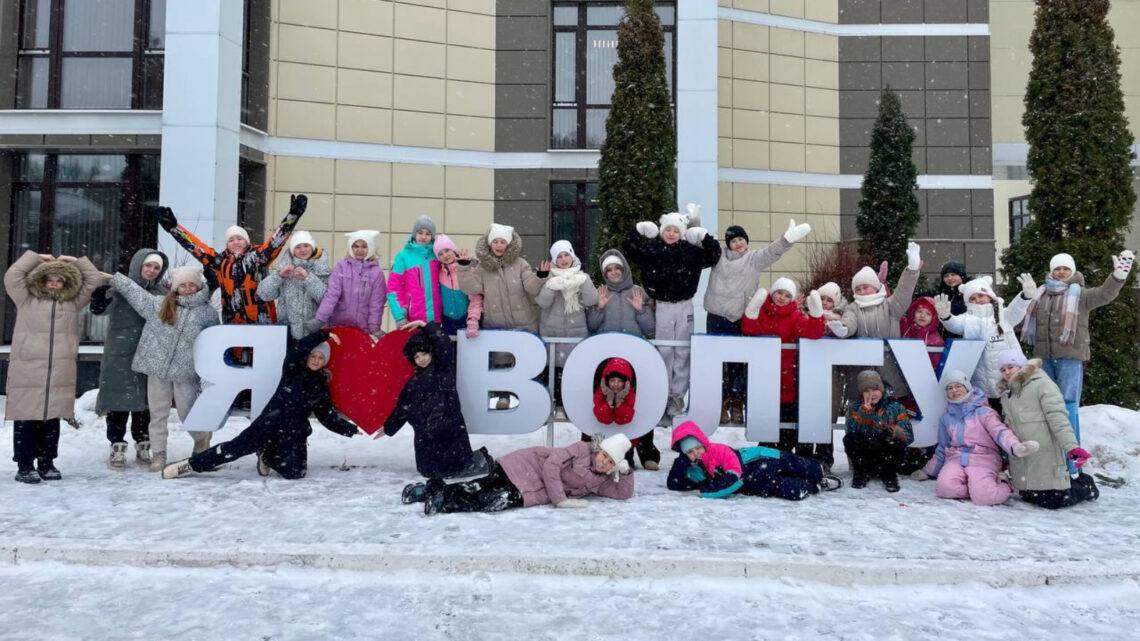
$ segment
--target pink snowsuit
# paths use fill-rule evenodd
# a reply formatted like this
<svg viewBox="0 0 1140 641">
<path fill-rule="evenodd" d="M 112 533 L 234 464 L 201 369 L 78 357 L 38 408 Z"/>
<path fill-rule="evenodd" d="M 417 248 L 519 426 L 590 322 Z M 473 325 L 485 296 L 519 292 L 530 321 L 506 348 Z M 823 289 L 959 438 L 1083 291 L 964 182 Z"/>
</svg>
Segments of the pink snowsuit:
<svg viewBox="0 0 1140 641">
<path fill-rule="evenodd" d="M 1020 442 L 1014 432 L 1002 422 L 1001 418 L 988 404 L 985 391 L 976 387 L 961 403 L 948 402 L 946 412 L 939 422 L 939 441 L 934 455 L 923 469 L 929 476 L 937 476 L 936 497 L 953 499 L 969 499 L 975 505 L 997 505 L 1003 503 L 1013 492 L 1012 486 L 998 478 L 1002 465 L 1001 449 L 1012 455 L 1012 448 Z"/>
</svg>

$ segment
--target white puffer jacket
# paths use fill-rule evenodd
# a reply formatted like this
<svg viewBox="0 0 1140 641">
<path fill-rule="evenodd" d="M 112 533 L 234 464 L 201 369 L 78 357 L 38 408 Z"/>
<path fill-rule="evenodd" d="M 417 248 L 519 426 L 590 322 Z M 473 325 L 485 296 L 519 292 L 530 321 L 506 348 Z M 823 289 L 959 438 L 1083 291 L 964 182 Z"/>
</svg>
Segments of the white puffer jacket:
<svg viewBox="0 0 1140 641">
<path fill-rule="evenodd" d="M 974 386 L 984 389 L 988 398 L 998 398 L 1001 394 L 997 384 L 1001 378 L 998 361 L 1002 352 L 1012 350 L 1022 353 L 1022 349 L 1014 329 L 1025 317 L 1030 301 L 1018 294 L 1008 306 L 1002 307 L 1003 301 L 998 297 L 996 305 L 967 304 L 967 313 L 953 316 L 942 321 L 948 331 L 962 336 L 963 339 L 987 341 L 985 350 L 973 374 L 971 381 Z M 999 316 L 995 319 L 995 309 L 999 310 Z"/>
</svg>

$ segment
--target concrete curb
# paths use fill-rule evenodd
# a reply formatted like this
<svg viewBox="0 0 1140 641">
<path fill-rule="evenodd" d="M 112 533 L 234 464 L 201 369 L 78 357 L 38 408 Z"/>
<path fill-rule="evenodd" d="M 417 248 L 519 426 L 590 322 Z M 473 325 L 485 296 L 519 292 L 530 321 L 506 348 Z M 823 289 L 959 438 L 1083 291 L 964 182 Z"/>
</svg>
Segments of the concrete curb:
<svg viewBox="0 0 1140 641">
<path fill-rule="evenodd" d="M 53 541 L 50 545 L 37 542 L 24 545 L 0 545 L 0 566 L 16 566 L 40 562 L 56 562 L 95 567 L 117 566 L 195 568 L 269 568 L 280 567 L 371 572 L 419 571 L 446 574 L 467 574 L 475 572 L 548 575 L 601 576 L 620 578 L 662 578 L 682 576 L 728 578 L 801 580 L 839 586 L 866 585 L 917 585 L 979 583 L 997 587 L 1024 587 L 1066 584 L 1103 584 L 1140 579 L 1140 562 L 1011 562 L 842 559 L 738 558 L 725 555 L 652 554 L 635 556 L 507 556 L 500 554 L 440 555 L 408 550 L 393 550 L 385 552 L 324 552 L 301 548 L 262 551 L 241 549 L 215 550 L 158 549 L 132 550 L 74 541 Z"/>
</svg>

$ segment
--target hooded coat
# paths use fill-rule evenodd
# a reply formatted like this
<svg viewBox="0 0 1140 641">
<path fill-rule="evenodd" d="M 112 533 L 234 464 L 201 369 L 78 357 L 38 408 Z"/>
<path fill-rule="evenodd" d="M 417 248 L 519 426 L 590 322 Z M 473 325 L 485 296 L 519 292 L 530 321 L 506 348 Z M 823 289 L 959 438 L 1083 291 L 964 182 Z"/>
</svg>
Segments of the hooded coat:
<svg viewBox="0 0 1140 641">
<path fill-rule="evenodd" d="M 748 250 L 739 254 L 723 247 L 719 260 L 711 270 L 703 306 L 708 313 L 718 315 L 734 322 L 741 319 L 762 272 L 770 267 L 794 245 L 781 236 L 761 250 Z"/>
<path fill-rule="evenodd" d="M 1041 369 L 1041 359 L 1033 359 L 1008 382 L 1000 381 L 1002 408 L 1005 422 L 1021 441 L 1033 440 L 1040 444 L 1039 451 L 1025 458 L 1015 458 L 1010 461 L 1011 482 L 1018 491 L 1070 489 L 1070 480 L 1066 455 L 1078 445 L 1060 389 Z"/>
<path fill-rule="evenodd" d="M 800 339 L 818 339 L 823 338 L 826 326 L 823 317 L 813 318 L 802 313 L 794 301 L 782 306 L 777 306 L 769 296 L 762 305 L 756 318 L 749 318 L 746 313 L 741 322 L 741 332 L 743 336 L 778 336 L 782 343 L 795 343 Z M 797 351 L 781 349 L 781 369 L 780 400 L 782 404 L 794 403 L 797 399 Z"/>
<path fill-rule="evenodd" d="M 625 425 L 631 422 L 635 415 L 636 391 L 634 384 L 632 365 L 623 358 L 611 358 L 605 362 L 599 384 L 595 389 L 593 398 L 595 418 L 602 424 L 610 424 Z M 614 374 L 619 374 L 625 378 L 626 395 L 614 407 L 606 398 L 607 381 Z"/>
<path fill-rule="evenodd" d="M 547 504 L 558 504 L 570 497 L 599 496 L 621 500 L 630 499 L 634 492 L 634 474 L 621 474 L 615 482 L 613 475 L 596 473 L 592 468 L 592 443 L 578 442 L 565 447 L 532 447 L 516 451 L 499 458 L 498 462 L 510 481 L 522 494 L 525 507 Z"/>
<path fill-rule="evenodd" d="M 472 451 L 456 387 L 456 365 L 455 348 L 437 323 L 430 323 L 409 338 L 404 348 L 405 357 L 415 366 L 414 355 L 420 352 L 430 353 L 433 359 L 427 368 L 417 368 L 400 393 L 395 407 L 383 426 L 385 435 L 393 436 L 407 423 L 413 427 L 416 468 L 421 475 L 428 478 L 455 476 L 471 463 Z"/>
<path fill-rule="evenodd" d="M 517 232 L 512 232 L 512 238 L 501 258 L 493 254 L 485 236 L 476 241 L 475 260 L 459 261 L 459 285 L 468 296 L 483 295 L 483 328 L 488 329 L 511 329 L 538 332 L 538 308 L 534 301 L 544 285 L 545 277 L 540 277 L 521 256 L 522 242 Z"/>
<path fill-rule="evenodd" d="M 900 321 L 900 328 L 901 338 L 908 338 L 920 340 L 928 347 L 944 347 L 945 341 L 941 333 L 942 327 L 933 299 L 929 297 L 924 296 L 915 299 L 908 308 L 906 314 Z M 931 322 L 925 326 L 918 325 L 914 319 L 916 310 L 921 308 L 927 310 L 931 317 Z M 941 352 L 929 352 L 928 355 L 933 366 L 936 370 L 941 361 L 942 356 Z"/>
<path fill-rule="evenodd" d="M 316 319 L 331 326 L 352 326 L 374 335 L 381 331 L 386 295 L 386 287 L 383 271 L 377 259 L 373 258 L 361 260 L 348 256 L 338 262 L 329 277 L 327 289 L 316 314 Z"/>
<path fill-rule="evenodd" d="M 672 244 L 666 244 L 659 236 L 650 240 L 632 229 L 622 243 L 622 248 L 629 261 L 639 267 L 645 288 L 653 299 L 668 302 L 680 302 L 692 299 L 695 295 L 699 284 L 701 271 L 717 265 L 722 255 L 720 242 L 711 235 L 707 235 L 699 246 L 687 242 L 683 238 Z"/>
<path fill-rule="evenodd" d="M 132 364 L 133 371 L 168 382 L 185 383 L 197 382 L 198 378 L 194 365 L 194 344 L 202 329 L 219 324 L 218 313 L 209 303 L 210 293 L 203 280 L 201 290 L 189 296 L 178 295 L 174 325 L 167 324 L 158 317 L 165 295 L 152 294 L 123 274 L 114 274 L 111 284 L 129 305 L 144 319 L 145 323 Z"/>
<path fill-rule="evenodd" d="M 589 330 L 587 322 L 587 310 L 597 305 L 598 301 L 597 290 L 588 276 L 578 291 L 580 306 L 578 310 L 569 313 L 565 308 L 565 292 L 549 288 L 551 279 L 547 279 L 536 297 L 536 302 L 540 309 L 540 335 L 547 337 L 582 338 L 589 336 Z M 556 350 L 556 366 L 561 368 L 575 345 L 557 345 Z M 573 267 L 581 268 L 581 263 L 577 256 L 573 256 Z"/>
<path fill-rule="evenodd" d="M 17 309 L 7 378 L 5 420 L 45 421 L 53 418 L 73 419 L 76 388 L 77 356 L 80 338 L 78 326 L 81 311 L 88 303 L 93 293 L 102 283 L 102 277 L 88 259 L 80 258 L 72 263 L 57 260 L 43 261 L 36 253 L 28 250 L 11 265 L 4 276 L 4 288 Z M 65 284 L 59 292 L 50 292 L 45 285 L 47 277 L 60 277 Z"/>
<path fill-rule="evenodd" d="M 315 318 L 318 308 L 326 292 L 331 270 L 327 257 L 321 247 L 314 247 L 313 255 L 308 259 L 297 259 L 287 251 L 267 276 L 257 286 L 257 296 L 264 301 L 276 301 L 278 310 L 284 318 L 292 337 L 298 340 L 319 329 L 323 323 Z M 290 264 L 296 267 L 305 269 L 308 273 L 304 281 L 289 277 L 283 279 L 280 275 L 280 270 Z"/>
<path fill-rule="evenodd" d="M 886 339 L 897 338 L 901 336 L 900 322 L 911 305 L 919 274 L 918 270 L 905 269 L 900 277 L 895 291 L 879 303 L 864 308 L 854 299 L 844 308 L 841 320 L 848 330 L 848 338 L 862 337 Z M 890 387 L 891 394 L 896 397 L 909 396 L 909 388 L 894 355 L 889 353 L 884 355 L 884 362 L 880 372 L 884 380 Z"/>
<path fill-rule="evenodd" d="M 968 397 L 960 403 L 948 402 L 946 412 L 939 421 L 938 440 L 934 455 L 923 469 L 930 477 L 937 477 L 947 459 L 957 458 L 962 468 L 977 467 L 997 472 L 1002 468 L 1002 450 L 1012 457 L 1012 448 L 1021 442 L 1013 431 L 1003 423 L 1000 416 L 988 404 L 984 390 L 975 387 Z"/>
<path fill-rule="evenodd" d="M 593 333 L 614 332 L 621 332 L 651 339 L 655 331 L 655 315 L 653 311 L 651 298 L 641 287 L 633 284 L 630 267 L 623 254 L 618 249 L 609 249 L 600 256 L 600 264 L 612 256 L 620 259 L 623 272 L 623 279 L 616 283 L 611 283 L 603 275 L 604 285 L 609 290 L 610 300 L 604 308 L 593 306 L 586 310 L 589 331 Z M 643 308 L 639 311 L 635 310 L 630 302 L 635 290 L 640 293 Z"/>
<path fill-rule="evenodd" d="M 440 288 L 440 262 L 436 259 L 432 243 L 424 245 L 418 244 L 413 233 L 401 251 L 397 253 L 387 281 L 387 291 L 388 305 L 394 321 L 421 321 L 441 323 L 443 316 L 443 306 Z"/>
<path fill-rule="evenodd" d="M 1091 359 L 1089 325 L 1089 315 L 1091 311 L 1110 303 L 1120 294 L 1125 281 L 1115 278 L 1111 273 L 1100 287 L 1084 287 L 1085 281 L 1082 272 L 1075 272 L 1066 282 L 1082 286 L 1077 313 L 1077 324 L 1075 332 L 1075 338 L 1071 344 L 1064 344 L 1060 341 L 1064 328 L 1065 293 L 1054 294 L 1042 293 L 1037 297 L 1038 305 L 1034 315 L 1036 326 L 1036 334 L 1033 350 L 1034 356 L 1043 360 L 1056 359 L 1071 359 L 1086 361 Z"/>
<path fill-rule="evenodd" d="M 976 367 L 971 379 L 973 385 L 984 390 L 988 398 L 998 398 L 1001 394 L 998 384 L 1001 378 L 998 362 L 1003 351 L 1011 350 L 1022 354 L 1022 348 L 1014 329 L 1024 318 L 1030 301 L 1018 294 L 1009 305 L 1003 308 L 1001 298 L 995 299 L 992 305 L 967 304 L 967 313 L 950 317 L 942 322 L 947 330 L 966 339 L 986 341 L 986 345 L 983 354 Z"/>
<path fill-rule="evenodd" d="M 98 415 L 114 411 L 138 412 L 148 409 L 145 375 L 133 371 L 131 366 L 143 331 L 145 320 L 108 284 L 95 290 L 90 307 L 92 315 L 109 315 L 99 380 L 99 387 L 95 408 Z M 162 286 L 162 280 L 169 267 L 169 260 L 166 255 L 154 249 L 144 248 L 135 252 L 128 269 L 128 277 L 151 295 L 164 296 L 167 290 Z M 144 280 L 141 275 L 143 262 L 150 254 L 158 254 L 162 261 L 161 271 L 155 279 L 150 281 Z"/>
</svg>

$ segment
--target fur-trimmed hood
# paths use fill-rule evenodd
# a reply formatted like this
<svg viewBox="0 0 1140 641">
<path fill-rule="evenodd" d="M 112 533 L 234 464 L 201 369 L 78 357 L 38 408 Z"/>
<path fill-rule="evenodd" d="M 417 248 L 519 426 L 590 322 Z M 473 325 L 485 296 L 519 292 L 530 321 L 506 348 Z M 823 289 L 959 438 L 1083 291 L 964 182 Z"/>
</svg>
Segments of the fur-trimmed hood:
<svg viewBox="0 0 1140 641">
<path fill-rule="evenodd" d="M 1002 392 L 1012 389 L 1014 385 L 1019 388 L 1023 386 L 1040 371 L 1043 364 L 1042 358 L 1035 358 L 1028 361 L 1026 365 L 1014 376 L 1012 382 L 1007 382 L 1004 378 L 1000 380 L 997 385 L 998 390 Z"/>
<path fill-rule="evenodd" d="M 475 255 L 480 265 L 484 270 L 494 272 L 513 264 L 521 256 L 522 244 L 520 235 L 516 231 L 512 233 L 512 238 L 504 254 L 500 257 L 495 256 L 491 251 L 485 236 L 481 236 L 476 242 Z"/>
<path fill-rule="evenodd" d="M 52 260 L 43 263 L 32 270 L 27 277 L 26 283 L 29 294 L 35 298 L 44 299 L 52 299 L 63 302 L 75 299 L 81 293 L 83 280 L 80 270 L 73 264 L 58 260 Z M 62 279 L 64 283 L 62 289 L 55 291 L 48 290 L 45 283 L 49 277 L 57 277 Z"/>
</svg>

